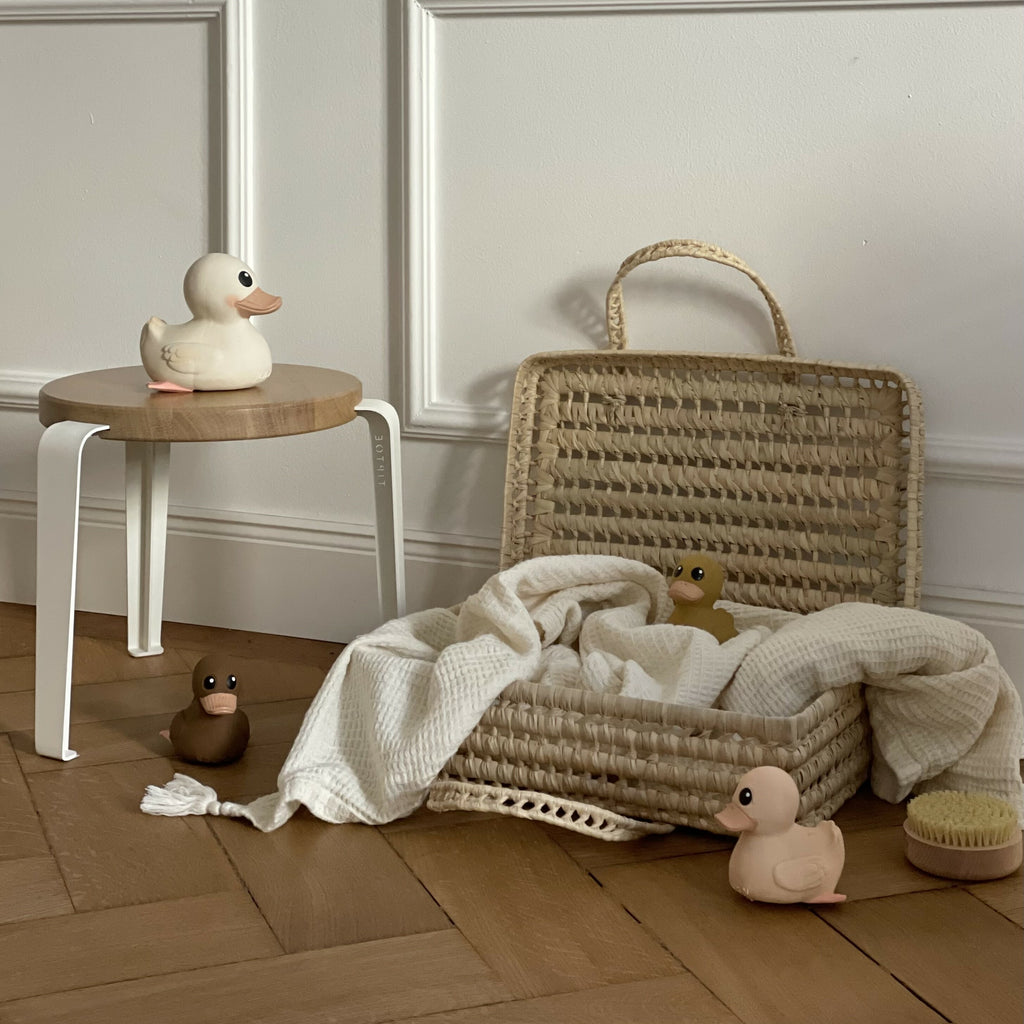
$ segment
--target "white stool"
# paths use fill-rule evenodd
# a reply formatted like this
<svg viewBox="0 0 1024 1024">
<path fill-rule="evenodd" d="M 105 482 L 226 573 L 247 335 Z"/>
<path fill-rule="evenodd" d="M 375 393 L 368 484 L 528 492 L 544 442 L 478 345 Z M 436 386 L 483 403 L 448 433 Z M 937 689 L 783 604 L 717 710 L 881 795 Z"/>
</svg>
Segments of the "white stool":
<svg viewBox="0 0 1024 1024">
<path fill-rule="evenodd" d="M 406 614 L 399 425 L 395 409 L 383 400 L 363 399 L 360 380 L 340 371 L 300 365 L 277 364 L 263 385 L 238 391 L 162 393 L 147 389 L 148 378 L 141 366 L 120 367 L 72 375 L 47 383 L 39 393 L 39 418 L 46 427 L 38 449 L 37 591 L 35 695 L 35 747 L 38 754 L 68 761 L 78 755 L 68 748 L 81 461 L 86 441 L 93 435 L 125 442 L 128 624 L 127 649 L 136 658 L 160 654 L 168 495 L 170 443 L 254 439 L 307 433 L 335 427 L 361 416 L 369 425 L 376 519 L 378 587 L 381 617 L 385 620 Z"/>
</svg>

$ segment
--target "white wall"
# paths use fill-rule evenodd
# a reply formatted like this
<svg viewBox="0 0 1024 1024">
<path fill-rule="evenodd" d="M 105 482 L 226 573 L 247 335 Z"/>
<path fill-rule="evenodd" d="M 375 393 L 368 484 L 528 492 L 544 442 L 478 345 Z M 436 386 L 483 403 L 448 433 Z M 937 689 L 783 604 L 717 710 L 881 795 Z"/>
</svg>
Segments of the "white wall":
<svg viewBox="0 0 1024 1024">
<path fill-rule="evenodd" d="M 185 319 L 180 276 L 199 252 L 225 246 L 246 256 L 284 308 L 259 322 L 278 360 L 341 367 L 362 377 L 366 394 L 391 398 L 403 416 L 411 606 L 452 603 L 476 587 L 496 566 L 504 454 L 501 441 L 514 366 L 531 351 L 601 345 L 604 292 L 622 257 L 664 237 L 702 237 L 738 252 L 764 276 L 783 304 L 803 355 L 899 366 L 923 387 L 928 428 L 925 606 L 984 628 L 1019 684 L 1024 686 L 1024 459 L 1021 324 L 1024 320 L 1024 42 L 1020 3 L 757 2 L 472 0 L 212 0 L 208 2 L 0 3 L 0 193 L 5 195 L 0 230 L 0 600 L 33 601 L 35 390 L 52 375 L 137 361 L 138 330 L 149 315 Z M 323 435 L 174 449 L 166 617 L 342 640 L 373 625 L 372 493 L 362 423 Z M 625 285 L 631 335 L 642 347 L 764 351 L 771 343 L 769 322 L 749 281 L 722 268 L 666 262 L 640 270 Z M 123 611 L 120 445 L 93 440 L 86 456 L 79 607 Z"/>
</svg>

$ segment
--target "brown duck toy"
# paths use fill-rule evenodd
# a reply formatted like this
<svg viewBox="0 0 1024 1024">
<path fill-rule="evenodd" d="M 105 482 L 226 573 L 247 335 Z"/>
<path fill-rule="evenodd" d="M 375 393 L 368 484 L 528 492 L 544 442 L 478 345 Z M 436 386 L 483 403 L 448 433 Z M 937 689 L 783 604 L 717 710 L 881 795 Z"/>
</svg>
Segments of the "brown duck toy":
<svg viewBox="0 0 1024 1024">
<path fill-rule="evenodd" d="M 246 713 L 237 707 L 238 679 L 231 667 L 234 662 L 225 655 L 214 654 L 203 657 L 193 669 L 192 678 L 193 701 L 173 718 L 170 729 L 160 734 L 170 740 L 178 757 L 192 763 L 217 764 L 235 760 L 241 756 L 250 740 L 250 726 Z"/>
<path fill-rule="evenodd" d="M 668 593 L 676 605 L 668 623 L 697 627 L 711 633 L 721 644 L 738 635 L 732 614 L 724 610 L 713 608 L 714 604 L 720 597 L 724 581 L 724 572 L 715 560 L 703 554 L 692 554 L 685 557 L 676 567 L 671 578 Z"/>
</svg>

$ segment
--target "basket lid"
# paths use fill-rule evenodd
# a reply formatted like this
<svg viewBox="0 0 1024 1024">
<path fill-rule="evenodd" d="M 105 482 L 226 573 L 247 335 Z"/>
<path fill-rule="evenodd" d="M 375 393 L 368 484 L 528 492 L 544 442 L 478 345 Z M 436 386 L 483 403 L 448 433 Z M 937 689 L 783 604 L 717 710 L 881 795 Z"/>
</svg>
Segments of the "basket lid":
<svg viewBox="0 0 1024 1024">
<path fill-rule="evenodd" d="M 620 281 L 635 266 L 666 255 L 695 255 L 744 270 L 767 297 L 772 293 L 737 257 L 702 242 L 667 242 L 641 250 L 625 261 L 608 294 L 610 350 L 537 354 L 521 363 L 515 381 L 506 476 L 501 567 L 539 555 L 592 553 L 624 556 L 669 571 L 687 549 L 712 553 L 727 571 L 725 599 L 804 612 L 851 600 L 916 607 L 920 596 L 920 525 L 923 466 L 923 427 L 920 395 L 914 383 L 894 369 L 796 359 L 787 324 L 773 296 L 769 304 L 780 354 L 763 356 L 627 350 Z"/>
</svg>

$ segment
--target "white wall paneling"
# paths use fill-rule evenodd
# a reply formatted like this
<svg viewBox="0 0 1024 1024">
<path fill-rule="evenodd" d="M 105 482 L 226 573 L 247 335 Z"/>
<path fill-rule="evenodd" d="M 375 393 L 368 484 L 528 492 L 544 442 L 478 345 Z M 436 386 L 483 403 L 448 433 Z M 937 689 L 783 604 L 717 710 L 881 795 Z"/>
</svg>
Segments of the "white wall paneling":
<svg viewBox="0 0 1024 1024">
<path fill-rule="evenodd" d="M 739 250 L 776 288 L 804 350 L 856 362 L 858 351 L 850 343 L 830 354 L 815 329 L 830 316 L 829 303 L 851 303 L 851 289 L 885 281 L 885 264 L 910 260 L 927 233 L 922 224 L 898 219 L 908 189 L 926 217 L 931 193 L 954 200 L 967 162 L 941 166 L 931 150 L 962 130 L 947 121 L 949 69 L 987 60 L 956 36 L 986 18 L 1012 32 L 1015 2 L 845 0 L 793 2 L 664 0 L 405 0 L 403 74 L 405 94 L 404 421 L 409 436 L 500 441 L 504 438 L 511 369 L 532 350 L 599 346 L 602 290 L 629 251 L 661 237 L 700 237 Z M 983 98 L 989 89 L 1019 123 L 1021 105 L 1008 98 L 1020 75 L 1005 71 L 1021 49 L 1019 40 L 990 62 L 996 72 L 971 84 Z M 982 165 L 1015 160 L 1014 126 L 993 123 L 991 136 L 963 141 Z M 851 327 L 877 339 L 907 312 L 883 294 L 872 318 L 869 293 Z M 706 327 L 703 309 L 681 309 L 675 296 L 676 343 L 694 318 L 697 337 L 729 338 Z M 1017 172 L 982 187 L 981 172 L 973 185 L 976 206 L 993 185 L 1003 196 L 1020 183 Z M 845 288 L 824 282 L 814 302 L 812 275 L 829 276 L 831 259 Z M 763 349 L 764 335 L 733 327 L 733 334 Z M 921 316 L 921 334 L 942 320 L 937 312 Z M 733 288 L 720 276 L 705 288 Z"/>
<path fill-rule="evenodd" d="M 303 0 L 205 0 L 0 3 L 0 104 L 4 126 L 0 364 L 0 599 L 32 602 L 37 386 L 55 375 L 136 361 L 139 327 L 152 314 L 180 320 L 182 270 L 206 247 L 237 251 L 286 302 L 260 324 L 278 361 L 338 366 L 363 378 L 366 394 L 403 405 L 409 608 L 455 603 L 497 566 L 505 421 L 514 367 L 531 351 L 602 346 L 604 292 L 622 257 L 659 237 L 699 236 L 740 252 L 777 292 L 804 355 L 894 365 L 921 383 L 928 426 L 925 607 L 979 624 L 1024 679 L 1023 567 L 1021 346 L 1024 197 L 1024 43 L 1018 2 L 686 2 L 682 0 Z M 374 581 L 371 486 L 360 427 L 248 445 L 174 447 L 166 611 L 169 618 L 343 640 L 366 628 Z M 770 342 L 768 319 L 750 283 L 720 267 L 667 263 L 645 268 L 625 284 L 634 345 L 763 351 Z M 94 441 L 85 458 L 79 606 L 100 611 L 124 611 L 121 446 Z M 402 395 L 388 392 L 389 367 L 402 367 Z"/>
<path fill-rule="evenodd" d="M 252 0 L 36 0 L 32 2 L 6 2 L 0 3 L 0 25 L 62 23 L 71 28 L 84 23 L 146 23 L 203 22 L 215 27 L 218 39 L 218 86 L 221 124 L 217 152 L 210 155 L 220 164 L 222 189 L 215 223 L 212 227 L 210 243 L 252 264 L 254 250 L 253 109 L 253 59 Z M 150 140 L 157 147 L 160 143 L 159 136 Z M 158 50 L 153 59 L 160 60 Z"/>
</svg>

